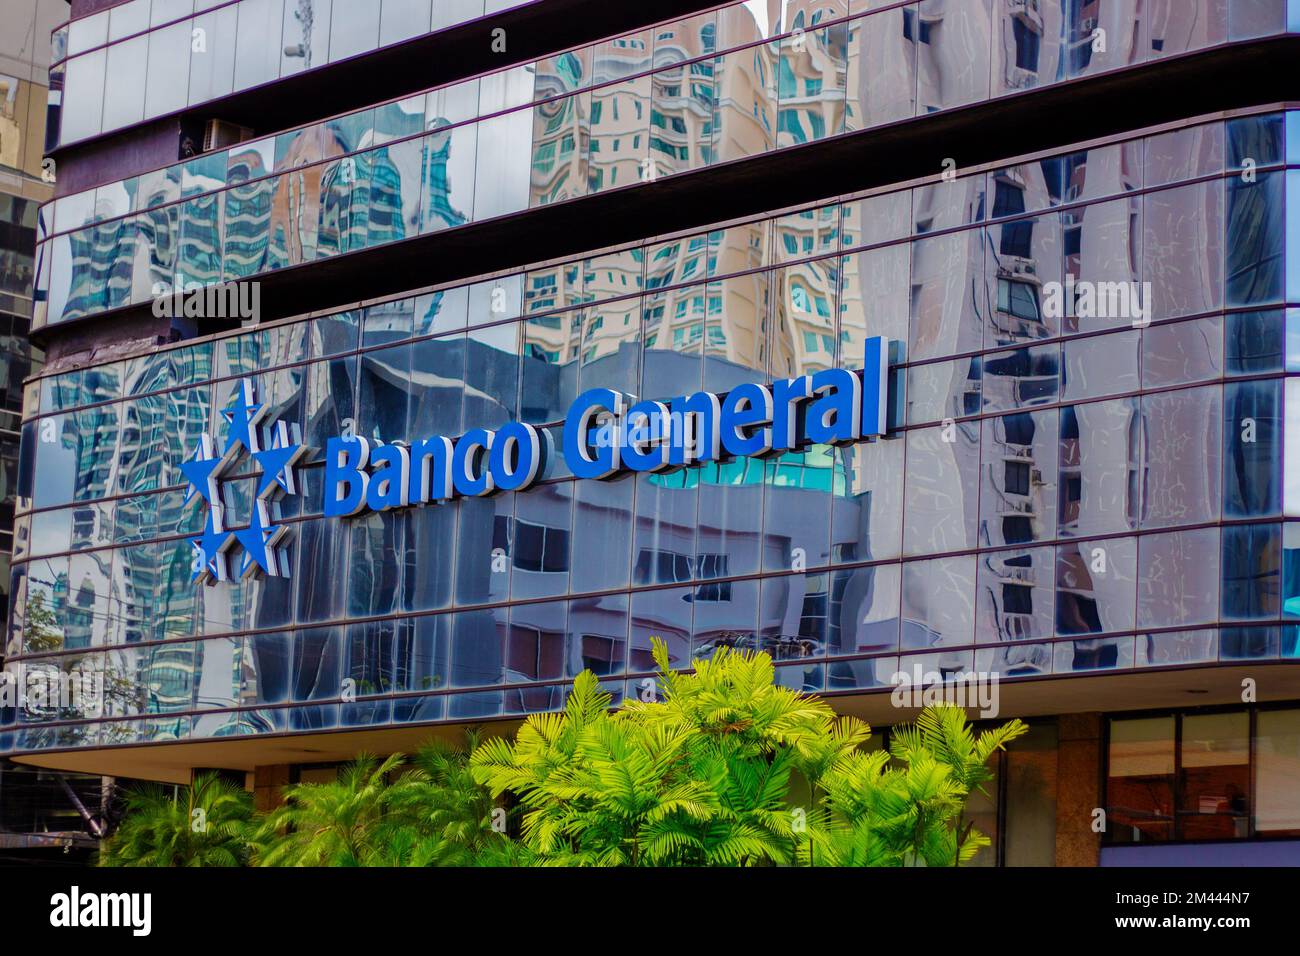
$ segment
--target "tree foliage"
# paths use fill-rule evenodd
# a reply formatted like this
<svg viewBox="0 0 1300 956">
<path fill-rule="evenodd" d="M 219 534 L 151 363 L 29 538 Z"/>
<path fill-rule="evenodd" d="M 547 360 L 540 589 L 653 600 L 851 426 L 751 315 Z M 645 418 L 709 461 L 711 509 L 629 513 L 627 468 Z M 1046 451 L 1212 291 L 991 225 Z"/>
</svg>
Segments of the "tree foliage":
<svg viewBox="0 0 1300 956">
<path fill-rule="evenodd" d="M 655 639 L 654 655 L 661 668 L 662 701 L 630 701 L 615 712 L 592 673 L 580 675 L 563 713 L 531 715 L 513 740 L 488 740 L 470 761 L 476 777 L 496 795 L 512 793 L 524 808 L 522 841 L 541 863 L 560 865 L 766 865 L 795 863 L 826 865 L 952 865 L 969 860 L 989 840 L 962 820 L 969 792 L 990 777 L 985 764 L 994 751 L 1024 731 L 1018 721 L 974 739 L 960 708 L 938 708 L 923 712 L 916 725 L 896 731 L 890 752 L 864 751 L 871 729 L 858 719 L 837 716 L 825 702 L 776 685 L 770 656 L 722 649 L 687 675 L 670 670 L 665 644 Z M 813 797 L 811 807 L 791 806 L 791 792 L 806 786 Z"/>
<path fill-rule="evenodd" d="M 530 715 L 513 742 L 498 738 L 484 743 L 471 758 L 474 774 L 496 794 L 514 793 L 524 809 L 522 842 L 544 863 L 562 865 L 730 865 L 787 863 L 792 859 L 796 841 L 787 800 L 793 774 L 828 761 L 837 749 L 847 752 L 870 733 L 861 722 L 837 718 L 827 704 L 774 684 L 774 669 L 768 655 L 735 653 L 721 647 L 711 660 L 698 661 L 695 674 L 677 674 L 669 668 L 666 646 L 656 638 L 653 653 L 661 668 L 662 701 L 631 701 L 611 713 L 611 700 L 589 671 L 579 676 L 563 713 Z"/>
<path fill-rule="evenodd" d="M 514 861 L 513 848 L 493 827 L 493 807 L 489 794 L 474 781 L 468 770 L 468 755 L 478 741 L 472 733 L 461 746 L 435 741 L 425 745 L 410 764 L 398 753 L 383 760 L 364 754 L 343 768 L 335 782 L 294 784 L 284 790 L 285 803 L 267 815 L 254 837 L 256 864 L 267 866 L 462 866 L 494 862 L 504 864 Z"/>
<path fill-rule="evenodd" d="M 248 831 L 253 817 L 250 796 L 241 788 L 212 773 L 198 774 L 191 786 L 174 788 L 150 784 L 128 791 L 125 800 L 125 817 L 115 832 L 100 844 L 100 866 L 176 867 L 181 866 L 228 867 L 246 865 L 249 855 Z"/>
<path fill-rule="evenodd" d="M 1018 719 L 976 735 L 960 707 L 930 706 L 911 724 L 892 728 L 888 750 L 868 749 L 872 729 L 856 718 L 837 715 L 825 701 L 778 685 L 769 655 L 721 648 L 687 674 L 672 671 L 665 644 L 656 638 L 652 650 L 660 669 L 657 700 L 628 700 L 617 710 L 590 671 L 578 676 L 562 712 L 530 715 L 512 739 L 468 736 L 461 745 L 431 742 L 413 757 L 360 755 L 328 783 L 301 783 L 285 788 L 283 805 L 255 820 L 244 793 L 208 774 L 173 797 L 156 787 L 132 795 L 125 824 L 103 847 L 104 865 L 443 866 L 589 865 L 594 866 L 954 866 L 969 862 L 990 840 L 965 819 L 966 801 L 994 776 L 989 760 L 1028 729 Z M 207 830 L 195 833 L 188 825 L 195 808 L 202 808 Z M 507 803 L 513 808 L 516 838 L 507 837 Z"/>
</svg>

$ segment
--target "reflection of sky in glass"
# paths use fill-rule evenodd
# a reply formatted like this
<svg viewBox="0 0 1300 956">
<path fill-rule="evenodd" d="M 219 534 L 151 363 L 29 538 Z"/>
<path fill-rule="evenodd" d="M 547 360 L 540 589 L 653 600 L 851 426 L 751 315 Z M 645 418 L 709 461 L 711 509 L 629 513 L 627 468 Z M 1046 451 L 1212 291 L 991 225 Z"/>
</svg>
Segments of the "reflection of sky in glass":
<svg viewBox="0 0 1300 956">
<path fill-rule="evenodd" d="M 742 5 L 754 20 L 760 37 L 767 37 L 769 33 L 769 20 L 767 10 L 768 4 L 767 0 L 746 0 Z M 784 8 L 790 0 L 781 0 Z"/>
</svg>

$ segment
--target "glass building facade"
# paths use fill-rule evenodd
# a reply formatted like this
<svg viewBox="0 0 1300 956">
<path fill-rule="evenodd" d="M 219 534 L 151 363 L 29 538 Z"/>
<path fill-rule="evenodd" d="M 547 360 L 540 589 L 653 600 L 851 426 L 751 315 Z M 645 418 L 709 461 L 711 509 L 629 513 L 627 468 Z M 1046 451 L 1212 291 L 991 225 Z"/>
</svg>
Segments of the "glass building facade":
<svg viewBox="0 0 1300 956">
<path fill-rule="evenodd" d="M 51 35 L 54 61 L 49 70 L 67 92 L 67 108 L 51 142 L 64 146 L 200 105 L 239 92 L 526 5 L 515 0 L 274 0 L 126 0 L 61 24 Z"/>
<path fill-rule="evenodd" d="M 1139 28 L 1138 0 L 1106 4 L 1110 26 L 1099 26 L 1094 4 L 932 0 L 849 9 L 845 1 L 767 4 L 750 0 L 393 101 L 64 197 L 43 213 L 40 224 L 41 326 L 149 301 L 159 287 L 247 280 L 292 266 L 717 165 L 1127 68 L 1164 57 L 1281 33 L 1287 24 L 1282 0 L 1213 0 L 1168 4 L 1157 24 Z M 184 85 L 130 81 L 131 90 L 114 91 L 127 71 L 110 67 L 110 82 L 84 84 L 111 97 L 125 96 L 137 107 L 146 90 L 176 91 Z M 94 98 L 69 81 L 61 121 L 65 139 Z M 233 8 L 279 6 L 282 0 L 240 0 Z M 129 58 L 143 72 L 146 57 Z"/>
<path fill-rule="evenodd" d="M 106 691 L 94 711 L 60 703 L 0 707 L 0 751 L 21 755 L 482 721 L 562 708 L 572 677 L 590 668 L 620 700 L 652 676 L 651 637 L 662 637 L 679 668 L 726 646 L 770 652 L 780 683 L 846 703 L 889 694 L 897 672 L 994 673 L 1009 685 L 1190 672 L 1297 661 L 1300 649 L 1300 301 L 1300 117 L 1279 100 L 1221 113 L 1198 114 L 963 168 L 900 171 L 892 183 L 791 204 L 781 195 L 753 197 L 751 213 L 675 229 L 557 259 L 527 248 L 516 267 L 371 300 L 361 284 L 329 309 L 55 366 L 25 385 L 6 668 L 97 680 Z M 252 282 L 288 268 L 321 269 L 352 254 L 502 217 L 526 217 L 616 189 L 649 190 L 730 163 L 910 123 L 1114 71 L 1287 34 L 1288 3 L 1257 0 L 1170 3 L 979 0 L 829 1 L 730 5 L 288 131 L 261 131 L 249 142 L 58 198 L 39 211 L 36 326 L 48 340 L 109 341 L 115 324 L 176 287 Z M 341 434 L 389 444 L 529 422 L 558 447 L 569 405 L 593 387 L 656 400 L 863 365 L 866 340 L 888 338 L 888 431 L 882 439 L 598 480 L 575 479 L 557 454 L 528 489 L 341 518 L 325 516 L 325 444 Z M 1289 711 L 1244 709 L 1231 728 L 1194 714 L 1108 719 L 1095 735 L 1118 828 L 1106 843 L 1295 836 L 1300 789 L 1286 784 L 1297 756 Z M 222 444 L 247 382 L 267 417 L 303 437 L 296 486 L 268 507 L 284 534 L 285 574 L 196 584 L 195 542 L 212 522 L 183 470 L 207 436 Z M 1059 759 L 1078 735 L 1047 719 L 998 765 L 1000 784 L 982 827 L 1001 835 L 987 862 L 1051 863 Z M 113 71 L 114 36 L 95 36 L 109 62 L 103 102 L 72 101 L 72 65 L 96 55 L 72 46 L 70 29 L 62 142 L 108 131 L 154 87 Z M 1228 778 L 1179 755 L 1191 737 L 1150 721 L 1182 722 L 1205 734 L 1272 735 L 1276 758 L 1236 769 L 1243 798 L 1212 803 Z M 218 487 L 226 527 L 239 533 L 257 519 L 265 481 L 246 451 L 232 459 Z M 241 0 L 200 16 L 258 10 L 287 25 L 293 3 Z M 370 4 L 380 45 L 390 7 L 429 20 L 429 3 Z M 137 16 L 135 0 L 95 16 Z"/>
</svg>

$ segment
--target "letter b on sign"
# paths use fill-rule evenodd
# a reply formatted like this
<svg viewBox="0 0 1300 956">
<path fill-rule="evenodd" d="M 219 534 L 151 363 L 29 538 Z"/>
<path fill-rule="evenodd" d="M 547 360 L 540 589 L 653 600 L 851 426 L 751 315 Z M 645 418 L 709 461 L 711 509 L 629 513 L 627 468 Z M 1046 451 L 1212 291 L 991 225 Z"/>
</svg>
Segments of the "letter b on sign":
<svg viewBox="0 0 1300 956">
<path fill-rule="evenodd" d="M 369 476 L 364 470 L 369 458 L 369 443 L 359 435 L 351 438 L 332 437 L 327 441 L 326 454 L 324 516 L 330 517 L 355 515 L 365 507 Z"/>
</svg>

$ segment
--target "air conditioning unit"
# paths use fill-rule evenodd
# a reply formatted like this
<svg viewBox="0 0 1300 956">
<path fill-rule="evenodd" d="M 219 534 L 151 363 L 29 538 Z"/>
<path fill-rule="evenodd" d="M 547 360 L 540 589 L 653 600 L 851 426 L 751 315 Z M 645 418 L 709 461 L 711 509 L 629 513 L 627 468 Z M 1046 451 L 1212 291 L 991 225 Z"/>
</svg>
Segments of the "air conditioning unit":
<svg viewBox="0 0 1300 956">
<path fill-rule="evenodd" d="M 1018 256 L 1005 256 L 1002 261 L 999 273 L 1005 273 L 1007 278 L 1016 279 L 1036 278 L 1037 260 Z"/>
<path fill-rule="evenodd" d="M 217 119 L 210 119 L 205 123 L 202 148 L 203 153 L 224 148 L 243 141 L 251 137 L 253 130 L 229 122 Z"/>
<path fill-rule="evenodd" d="M 1031 568 L 1026 568 L 1015 566 L 1004 566 L 1001 569 L 1001 578 L 1004 582 L 1016 584 L 1033 585 L 1036 583 L 1036 572 Z"/>
</svg>

